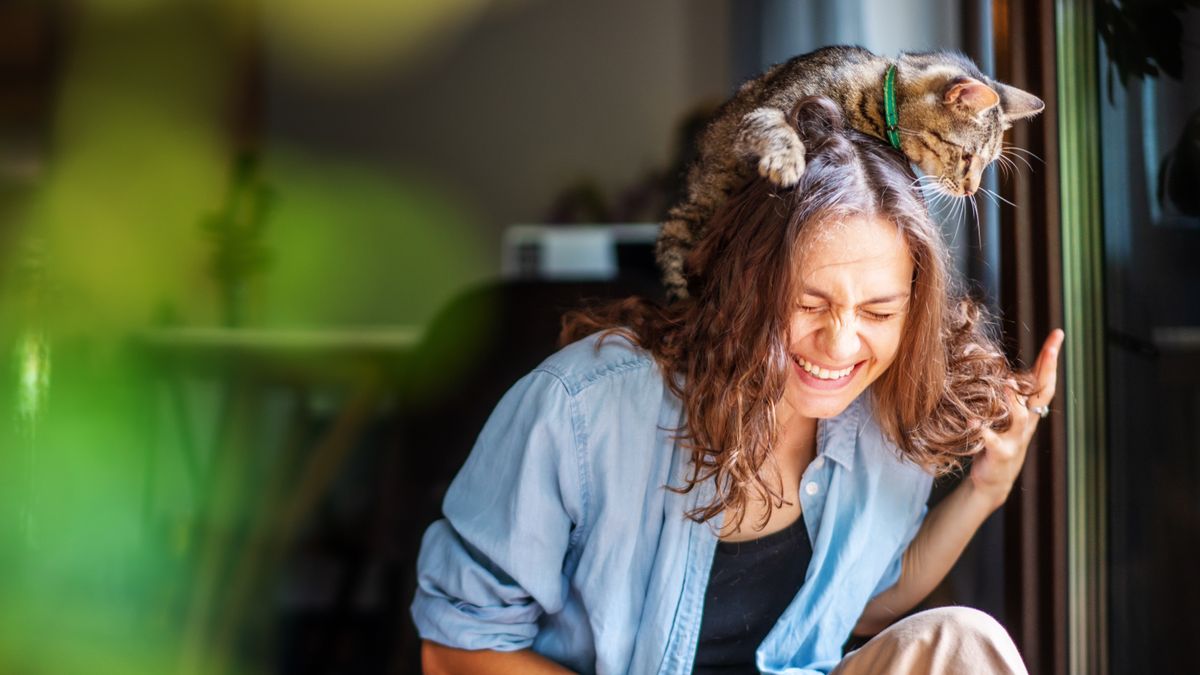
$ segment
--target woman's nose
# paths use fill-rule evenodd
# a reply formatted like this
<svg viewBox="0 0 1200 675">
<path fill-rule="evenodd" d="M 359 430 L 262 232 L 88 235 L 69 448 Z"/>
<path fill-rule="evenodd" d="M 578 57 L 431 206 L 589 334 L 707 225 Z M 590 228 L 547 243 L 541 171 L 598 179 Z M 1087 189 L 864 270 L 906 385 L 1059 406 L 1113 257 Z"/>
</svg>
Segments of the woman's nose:
<svg viewBox="0 0 1200 675">
<path fill-rule="evenodd" d="M 830 359 L 836 361 L 836 365 L 840 366 L 857 355 L 860 348 L 860 342 L 857 329 L 857 320 L 853 317 L 834 317 L 826 330 L 825 349 Z"/>
</svg>

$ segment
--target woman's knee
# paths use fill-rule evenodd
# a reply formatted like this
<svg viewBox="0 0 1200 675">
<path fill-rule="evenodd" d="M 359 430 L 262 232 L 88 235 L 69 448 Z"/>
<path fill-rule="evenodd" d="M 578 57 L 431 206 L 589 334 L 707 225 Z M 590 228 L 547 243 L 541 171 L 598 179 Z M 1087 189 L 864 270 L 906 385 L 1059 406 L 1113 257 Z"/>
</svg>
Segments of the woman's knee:
<svg viewBox="0 0 1200 675">
<path fill-rule="evenodd" d="M 973 675 L 1003 673 L 1007 675 L 1026 672 L 1017 648 L 1003 626 L 985 612 L 966 607 L 942 607 L 917 613 L 897 622 L 847 658 L 837 674 L 934 672 Z"/>
<path fill-rule="evenodd" d="M 988 634 L 999 631 L 1007 634 L 1003 626 L 989 614 L 975 608 L 962 606 L 948 606 L 930 609 L 914 614 L 912 618 L 920 617 L 924 620 L 934 624 L 955 626 L 965 628 L 979 633 Z"/>
<path fill-rule="evenodd" d="M 989 614 L 970 607 L 953 606 L 937 608 L 918 613 L 909 618 L 921 621 L 917 631 L 936 638 L 958 644 L 973 643 L 980 645 L 987 645 L 1005 652 L 1016 652 L 1015 644 L 1005 627 Z"/>
</svg>

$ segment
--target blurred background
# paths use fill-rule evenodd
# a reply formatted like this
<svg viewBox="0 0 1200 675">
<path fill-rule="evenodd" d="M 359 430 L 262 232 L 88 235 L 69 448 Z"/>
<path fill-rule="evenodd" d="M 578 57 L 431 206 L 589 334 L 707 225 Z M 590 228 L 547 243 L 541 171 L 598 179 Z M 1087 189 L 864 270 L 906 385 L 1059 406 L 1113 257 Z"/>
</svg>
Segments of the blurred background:
<svg viewBox="0 0 1200 675">
<path fill-rule="evenodd" d="M 0 673 L 419 673 L 408 610 L 419 534 L 439 514 L 441 495 L 501 392 L 555 349 L 560 314 L 582 302 L 660 292 L 651 254 L 657 224 L 678 194 L 695 133 L 740 82 L 779 61 L 827 44 L 858 44 L 883 54 L 935 48 L 963 50 L 988 71 L 1047 100 L 1045 115 L 1014 130 L 1016 173 L 989 172 L 986 184 L 999 198 L 937 211 L 968 285 L 996 309 L 1013 359 L 1028 362 L 1050 327 L 1064 325 L 1073 339 L 1059 415 L 1043 429 L 1014 499 L 990 520 L 930 604 L 971 604 L 996 615 L 1014 633 L 1033 672 L 1190 672 L 1198 665 L 1187 638 L 1200 634 L 1193 567 L 1200 548 L 1200 205 L 1200 11 L 1195 0 L 1058 3 L 1034 0 L 676 0 L 569 3 L 546 0 L 73 0 L 0 0 L 0 494 Z"/>
</svg>

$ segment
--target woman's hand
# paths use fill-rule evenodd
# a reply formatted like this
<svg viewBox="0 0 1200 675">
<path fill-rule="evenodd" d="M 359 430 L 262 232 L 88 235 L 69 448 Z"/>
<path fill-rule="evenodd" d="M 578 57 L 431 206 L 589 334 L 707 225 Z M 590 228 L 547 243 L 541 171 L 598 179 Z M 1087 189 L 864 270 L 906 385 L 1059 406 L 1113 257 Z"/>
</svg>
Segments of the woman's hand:
<svg viewBox="0 0 1200 675">
<path fill-rule="evenodd" d="M 1008 430 L 1000 434 L 985 427 L 983 434 L 985 449 L 974 460 L 969 477 L 970 484 L 974 491 L 991 502 L 993 508 L 997 508 L 1005 501 L 1023 465 L 1027 449 L 1041 416 L 1031 409 L 1038 406 L 1048 406 L 1055 395 L 1057 368 L 1057 357 L 1065 336 L 1061 329 L 1055 329 L 1045 341 L 1033 371 L 1039 388 L 1023 403 L 1015 392 L 1010 392 L 1010 407 L 1012 423 Z"/>
</svg>

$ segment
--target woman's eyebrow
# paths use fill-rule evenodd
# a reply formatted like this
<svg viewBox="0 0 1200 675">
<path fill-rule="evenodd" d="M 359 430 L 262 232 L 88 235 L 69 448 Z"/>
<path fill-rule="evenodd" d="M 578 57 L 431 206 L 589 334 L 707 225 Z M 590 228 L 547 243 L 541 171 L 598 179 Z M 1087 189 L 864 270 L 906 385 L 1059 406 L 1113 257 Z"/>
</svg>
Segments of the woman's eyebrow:
<svg viewBox="0 0 1200 675">
<path fill-rule="evenodd" d="M 873 298 L 860 303 L 860 306 L 867 305 L 885 304 L 891 302 L 909 299 L 911 293 L 905 292 L 902 292 L 889 295 Z M 828 302 L 833 302 L 831 296 L 819 290 L 807 287 L 802 290 L 802 294 L 814 296 L 822 299 Z"/>
</svg>

